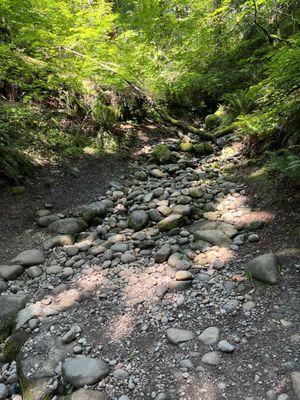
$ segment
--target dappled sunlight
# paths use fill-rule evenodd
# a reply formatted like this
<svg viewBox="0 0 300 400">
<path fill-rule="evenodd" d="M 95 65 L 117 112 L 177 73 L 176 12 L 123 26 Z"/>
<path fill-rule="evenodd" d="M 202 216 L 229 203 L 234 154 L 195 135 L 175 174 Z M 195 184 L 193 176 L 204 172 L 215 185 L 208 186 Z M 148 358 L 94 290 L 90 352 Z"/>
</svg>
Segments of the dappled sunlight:
<svg viewBox="0 0 300 400">
<path fill-rule="evenodd" d="M 187 382 L 181 384 L 179 393 L 184 394 L 184 400 L 218 400 L 222 397 L 219 394 L 219 390 L 216 383 L 211 379 L 209 375 L 204 378 L 197 378 L 193 376 L 189 376 L 186 381 Z"/>
<path fill-rule="evenodd" d="M 210 248 L 206 251 L 201 253 L 195 257 L 194 262 L 194 267 L 197 268 L 205 268 L 214 267 L 218 262 L 223 264 L 227 263 L 234 258 L 235 254 L 236 253 L 232 250 L 227 248 L 214 246 L 215 247 Z"/>
<path fill-rule="evenodd" d="M 112 342 L 116 342 L 120 341 L 128 336 L 133 332 L 134 328 L 134 323 L 132 315 L 128 313 L 125 313 L 125 314 L 112 317 L 109 321 L 105 332 L 105 336 Z"/>
<path fill-rule="evenodd" d="M 79 278 L 76 279 L 76 284 L 77 288 L 84 292 L 90 292 L 95 291 L 100 292 L 109 288 L 112 284 L 107 277 L 107 270 L 102 270 L 101 267 L 96 269 L 92 267 L 88 267 L 83 270 Z"/>
</svg>

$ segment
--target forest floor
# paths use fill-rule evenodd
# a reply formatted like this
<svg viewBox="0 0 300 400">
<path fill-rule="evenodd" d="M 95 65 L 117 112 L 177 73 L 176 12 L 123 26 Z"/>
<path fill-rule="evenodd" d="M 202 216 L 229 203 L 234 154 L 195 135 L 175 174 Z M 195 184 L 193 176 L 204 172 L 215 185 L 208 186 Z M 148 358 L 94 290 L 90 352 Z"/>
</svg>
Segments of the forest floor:
<svg viewBox="0 0 300 400">
<path fill-rule="evenodd" d="M 27 306 L 19 313 L 14 331 L 2 346 L 3 354 L 0 359 L 11 358 L 2 365 L 0 376 L 0 399 L 57 399 L 86 384 L 86 392 L 76 391 L 70 399 L 121 400 L 149 399 L 194 400 L 300 400 L 300 384 L 299 273 L 300 269 L 299 236 L 300 197 L 296 190 L 285 183 L 277 184 L 258 167 L 248 165 L 242 153 L 242 147 L 231 138 L 220 140 L 214 154 L 200 159 L 177 151 L 178 136 L 156 134 L 155 126 L 143 129 L 129 153 L 97 160 L 85 159 L 76 164 L 80 174 L 75 178 L 65 166 L 46 168 L 26 187 L 25 195 L 15 197 L 5 190 L 0 195 L 0 254 L 1 264 L 23 264 L 2 282 L 0 299 L 26 296 Z M 53 234 L 36 224 L 38 210 L 44 210 L 48 214 L 60 213 L 59 217 L 72 216 L 78 207 L 96 201 L 109 201 L 107 215 L 89 228 L 86 234 L 80 233 L 76 242 L 62 247 L 47 248 L 38 261 L 35 254 L 29 254 L 30 262 L 22 255 L 11 261 L 22 250 L 41 248 Z M 276 284 L 270 285 L 251 278 L 244 268 L 251 259 L 269 253 L 278 254 L 282 268 Z M 161 142 L 166 143 L 172 151 L 170 159 L 161 165 L 149 160 L 150 148 Z M 13 354 L 7 350 L 13 343 L 22 346 L 17 363 Z M 50 188 L 44 184 L 51 180 L 56 184 Z M 128 217 L 133 211 L 131 224 L 128 228 Z M 95 366 L 91 360 L 104 360 Z"/>
</svg>

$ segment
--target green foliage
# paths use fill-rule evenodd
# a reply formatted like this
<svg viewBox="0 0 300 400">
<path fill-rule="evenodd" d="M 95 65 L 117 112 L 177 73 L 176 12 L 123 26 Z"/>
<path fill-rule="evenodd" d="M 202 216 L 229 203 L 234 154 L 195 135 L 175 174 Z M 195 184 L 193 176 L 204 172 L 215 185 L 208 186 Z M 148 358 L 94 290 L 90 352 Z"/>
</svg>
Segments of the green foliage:
<svg viewBox="0 0 300 400">
<path fill-rule="evenodd" d="M 298 154 L 293 154 L 288 150 L 286 149 L 279 152 L 272 153 L 268 153 L 270 159 L 266 165 L 269 170 L 278 172 L 293 181 L 299 185 L 300 183 L 300 152 L 298 148 Z M 296 149 L 291 149 L 294 150 Z"/>
<path fill-rule="evenodd" d="M 255 95 L 251 89 L 243 89 L 245 90 L 240 90 L 234 93 L 228 93 L 223 95 L 223 100 L 228 104 L 231 109 L 236 115 L 248 113 L 254 108 L 256 100 L 256 96 Z"/>
<path fill-rule="evenodd" d="M 120 112 L 117 110 L 112 106 L 108 106 L 99 102 L 98 102 L 94 108 L 92 110 L 92 114 L 96 121 L 96 125 L 99 129 L 102 128 L 109 131 L 112 130 L 120 116 Z"/>
</svg>

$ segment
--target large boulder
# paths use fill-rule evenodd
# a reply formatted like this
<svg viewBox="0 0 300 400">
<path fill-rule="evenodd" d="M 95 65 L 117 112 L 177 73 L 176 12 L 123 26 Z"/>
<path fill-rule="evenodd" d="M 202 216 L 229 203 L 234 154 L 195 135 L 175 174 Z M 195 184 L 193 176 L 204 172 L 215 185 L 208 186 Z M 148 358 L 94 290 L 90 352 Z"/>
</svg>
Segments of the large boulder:
<svg viewBox="0 0 300 400">
<path fill-rule="evenodd" d="M 222 231 L 214 230 L 204 230 L 202 231 L 197 231 L 194 233 L 196 238 L 210 243 L 217 246 L 222 247 L 228 247 L 232 244 L 232 240 L 225 235 Z"/>
<path fill-rule="evenodd" d="M 27 296 L 16 294 L 9 294 L 0 296 L 0 337 L 6 337 L 15 326 L 17 316 L 19 311 L 24 308 L 28 300 Z"/>
<path fill-rule="evenodd" d="M 255 279 L 259 281 L 271 284 L 276 284 L 278 280 L 280 273 L 280 263 L 279 259 L 277 255 L 272 253 L 261 255 L 255 258 L 247 264 L 245 268 L 245 272 Z"/>
<path fill-rule="evenodd" d="M 64 361 L 62 365 L 62 373 L 65 381 L 71 384 L 76 388 L 81 387 L 85 385 L 92 385 L 98 382 L 107 375 L 110 371 L 109 364 L 100 359 L 96 359 L 80 355 L 73 358 L 69 358 Z"/>
<path fill-rule="evenodd" d="M 136 210 L 132 212 L 131 212 L 128 219 L 128 227 L 136 231 L 138 231 L 146 227 L 148 222 L 149 216 L 147 212 L 143 210 Z"/>
<path fill-rule="evenodd" d="M 18 367 L 20 382 L 24 400 L 45 400 L 52 397 L 51 395 L 55 388 L 51 387 L 48 382 L 51 378 L 55 378 L 55 373 L 54 371 L 67 354 L 68 352 L 72 351 L 72 344 L 68 345 L 62 344 L 54 337 L 49 336 L 48 332 L 50 327 L 48 323 L 44 323 L 40 328 L 40 333 L 34 337 L 34 351 L 32 351 L 32 341 L 29 339 L 23 346 L 19 354 L 18 361 Z"/>
<path fill-rule="evenodd" d="M 80 207 L 76 212 L 76 216 L 80 217 L 81 218 L 85 221 L 89 223 L 90 222 L 95 218 L 102 218 L 106 216 L 107 212 L 113 208 L 114 204 L 111 200 L 107 199 L 106 199 L 96 202 Z"/>
<path fill-rule="evenodd" d="M 83 219 L 79 218 L 65 218 L 67 219 L 62 219 L 54 222 L 49 225 L 50 232 L 51 231 L 60 234 L 73 235 L 77 234 L 82 231 L 86 229 L 87 229 L 88 225 L 87 224 Z"/>
<path fill-rule="evenodd" d="M 16 257 L 11 260 L 11 264 L 17 264 L 22 266 L 27 267 L 44 263 L 45 259 L 45 255 L 44 250 L 38 249 L 30 249 L 32 250 L 27 250 L 23 251 L 16 256 Z"/>
</svg>

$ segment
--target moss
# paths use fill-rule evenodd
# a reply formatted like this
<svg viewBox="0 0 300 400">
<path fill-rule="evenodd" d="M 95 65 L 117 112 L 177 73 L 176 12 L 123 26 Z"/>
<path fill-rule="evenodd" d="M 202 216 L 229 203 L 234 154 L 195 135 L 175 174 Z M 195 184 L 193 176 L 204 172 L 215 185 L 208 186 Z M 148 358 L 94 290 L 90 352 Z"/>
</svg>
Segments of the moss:
<svg viewBox="0 0 300 400">
<path fill-rule="evenodd" d="M 232 124 L 226 127 L 222 128 L 221 128 L 215 131 L 214 134 L 215 137 L 221 137 L 225 135 L 234 131 L 234 125 Z"/>
<path fill-rule="evenodd" d="M 154 148 L 151 154 L 151 159 L 157 162 L 162 163 L 168 162 L 171 158 L 172 157 L 171 152 L 168 147 L 164 144 L 160 144 Z"/>
<path fill-rule="evenodd" d="M 205 119 L 205 124 L 208 130 L 209 129 L 213 129 L 220 124 L 220 120 L 219 116 L 215 114 L 210 114 L 212 115 L 207 115 Z"/>
<path fill-rule="evenodd" d="M 195 154 L 200 155 L 209 154 L 213 153 L 214 150 L 213 146 L 206 142 L 199 144 L 195 144 L 193 150 Z"/>
<path fill-rule="evenodd" d="M 188 152 L 193 152 L 193 149 L 194 147 L 192 143 L 185 141 L 183 142 L 181 142 L 179 146 L 181 151 Z"/>
<path fill-rule="evenodd" d="M 24 194 L 26 189 L 25 190 L 25 186 L 12 186 L 10 190 L 11 194 L 17 196 L 22 195 Z"/>
</svg>

